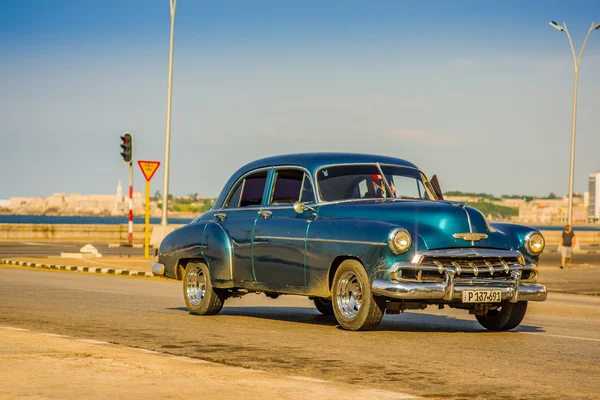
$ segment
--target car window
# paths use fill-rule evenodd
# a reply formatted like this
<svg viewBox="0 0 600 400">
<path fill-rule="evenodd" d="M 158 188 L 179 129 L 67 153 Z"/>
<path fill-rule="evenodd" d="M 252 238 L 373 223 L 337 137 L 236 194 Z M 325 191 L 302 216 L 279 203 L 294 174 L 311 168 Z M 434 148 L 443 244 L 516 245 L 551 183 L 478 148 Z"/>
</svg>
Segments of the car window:
<svg viewBox="0 0 600 400">
<path fill-rule="evenodd" d="M 375 198 L 379 198 L 386 197 L 385 185 L 383 179 L 377 166 L 373 165 L 347 165 L 343 166 L 334 166 L 322 169 L 318 173 L 317 177 L 322 199 L 326 201 L 332 201 L 352 199 Z"/>
<path fill-rule="evenodd" d="M 292 204 L 295 202 L 299 201 L 302 189 L 304 176 L 304 172 L 296 169 L 291 169 L 287 170 L 283 169 L 276 172 L 273 190 L 270 203 L 274 205 L 281 204 Z"/>
<path fill-rule="evenodd" d="M 257 172 L 245 178 L 243 188 L 239 207 L 243 207 L 261 205 L 265 186 L 267 177 L 267 171 L 260 171 L 262 172 Z"/>
<path fill-rule="evenodd" d="M 308 175 L 304 173 L 304 177 L 302 191 L 300 199 L 300 202 L 306 203 L 307 202 L 314 202 L 315 198 L 312 184 Z"/>
<path fill-rule="evenodd" d="M 227 208 L 235 208 L 239 207 L 239 205 L 241 194 L 244 184 L 244 180 L 237 184 L 236 188 L 224 207 Z"/>
<path fill-rule="evenodd" d="M 431 192 L 427 190 L 423 183 L 423 177 L 420 171 L 414 169 L 394 166 L 382 166 L 382 170 L 384 174 L 392 192 L 392 197 L 399 198 L 422 199 L 434 199 L 435 197 Z"/>
</svg>

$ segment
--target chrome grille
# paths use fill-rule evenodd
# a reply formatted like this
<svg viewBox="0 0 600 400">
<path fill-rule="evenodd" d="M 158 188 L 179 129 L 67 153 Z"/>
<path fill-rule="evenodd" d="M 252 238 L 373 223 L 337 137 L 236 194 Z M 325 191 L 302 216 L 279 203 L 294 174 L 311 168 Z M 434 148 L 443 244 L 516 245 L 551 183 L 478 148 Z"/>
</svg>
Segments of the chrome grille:
<svg viewBox="0 0 600 400">
<path fill-rule="evenodd" d="M 536 273 L 533 266 L 525 264 L 525 260 L 519 252 L 488 249 L 452 249 L 448 250 L 437 250 L 418 253 L 411 264 L 405 265 L 399 268 L 397 274 L 399 279 L 405 280 L 430 281 L 444 280 L 445 271 L 449 268 L 455 271 L 456 278 L 464 280 L 483 278 L 481 279 L 506 280 L 511 278 L 511 272 L 517 270 L 521 271 L 521 279 L 528 280 L 535 277 Z"/>
</svg>

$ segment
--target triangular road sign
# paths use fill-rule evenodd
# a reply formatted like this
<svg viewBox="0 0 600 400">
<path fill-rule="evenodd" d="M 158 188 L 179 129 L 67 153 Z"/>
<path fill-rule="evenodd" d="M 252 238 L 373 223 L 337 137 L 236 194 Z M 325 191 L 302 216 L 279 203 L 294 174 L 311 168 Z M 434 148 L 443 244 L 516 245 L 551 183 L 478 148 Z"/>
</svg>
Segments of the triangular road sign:
<svg viewBox="0 0 600 400">
<path fill-rule="evenodd" d="M 140 167 L 144 176 L 147 181 L 150 181 L 160 165 L 160 162 L 156 161 L 150 161 L 138 160 L 138 164 Z"/>
</svg>

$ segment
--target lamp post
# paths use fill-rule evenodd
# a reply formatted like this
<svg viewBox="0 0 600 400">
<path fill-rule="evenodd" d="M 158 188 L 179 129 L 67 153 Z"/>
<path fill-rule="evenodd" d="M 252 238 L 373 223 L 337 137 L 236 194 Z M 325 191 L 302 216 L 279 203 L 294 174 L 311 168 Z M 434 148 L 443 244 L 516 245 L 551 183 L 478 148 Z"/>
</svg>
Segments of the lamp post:
<svg viewBox="0 0 600 400">
<path fill-rule="evenodd" d="M 162 207 L 161 226 L 167 226 L 168 222 L 167 218 L 169 175 L 169 168 L 170 164 L 169 160 L 170 152 L 170 141 L 171 119 L 172 86 L 173 55 L 174 39 L 174 31 L 175 15 L 177 0 L 170 0 L 170 14 L 171 18 L 170 37 L 169 71 L 168 76 L 168 85 L 167 108 L 166 131 L 165 149 L 164 168 L 163 196 Z"/>
<path fill-rule="evenodd" d="M 566 24 L 560 25 L 553 21 L 548 24 L 558 30 L 566 33 L 568 39 L 571 47 L 574 65 L 574 88 L 573 99 L 572 122 L 571 147 L 570 162 L 569 194 L 568 203 L 568 224 L 572 225 L 573 205 L 574 170 L 575 141 L 576 129 L 578 81 L 580 64 L 586 43 L 592 31 L 600 29 L 600 24 L 592 23 L 585 38 L 578 57 L 576 57 L 574 46 Z"/>
</svg>

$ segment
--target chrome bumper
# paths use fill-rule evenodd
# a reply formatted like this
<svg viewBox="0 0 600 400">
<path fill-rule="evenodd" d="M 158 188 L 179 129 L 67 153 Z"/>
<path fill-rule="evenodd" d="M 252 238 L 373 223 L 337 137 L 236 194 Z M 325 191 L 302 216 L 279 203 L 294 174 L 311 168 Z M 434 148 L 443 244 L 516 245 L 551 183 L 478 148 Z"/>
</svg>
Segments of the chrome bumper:
<svg viewBox="0 0 600 400">
<path fill-rule="evenodd" d="M 165 274 L 166 269 L 164 265 L 160 263 L 154 263 L 152 267 L 152 271 L 153 275 L 162 276 L 166 275 Z"/>
<path fill-rule="evenodd" d="M 544 301 L 547 297 L 547 291 L 545 286 L 521 280 L 522 270 L 534 270 L 538 267 L 534 264 L 512 265 L 505 264 L 501 267 L 463 267 L 438 265 L 434 266 L 415 263 L 395 263 L 390 270 L 392 276 L 398 276 L 397 272 L 402 270 L 431 271 L 436 271 L 444 278 L 443 282 L 431 282 L 415 280 L 404 280 L 400 278 L 394 281 L 388 281 L 381 279 L 373 280 L 372 289 L 374 294 L 396 299 L 409 300 L 431 300 L 450 301 L 462 298 L 463 291 L 490 290 L 500 290 L 502 299 L 513 302 L 522 301 Z M 504 272 L 508 279 L 492 278 L 495 272 Z M 460 274 L 467 269 L 476 276 L 460 278 Z M 485 272 L 487 277 L 480 276 Z"/>
</svg>

